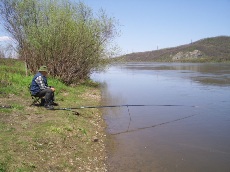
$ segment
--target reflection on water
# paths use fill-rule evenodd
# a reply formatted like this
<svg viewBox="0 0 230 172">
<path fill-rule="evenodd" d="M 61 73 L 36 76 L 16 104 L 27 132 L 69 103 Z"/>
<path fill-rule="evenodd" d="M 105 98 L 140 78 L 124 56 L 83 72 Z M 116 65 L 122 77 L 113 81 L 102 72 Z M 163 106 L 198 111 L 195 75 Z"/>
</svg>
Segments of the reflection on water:
<svg viewBox="0 0 230 172">
<path fill-rule="evenodd" d="M 105 84 L 102 89 L 103 101 L 103 105 L 139 104 L 146 105 L 157 105 L 151 106 L 107 108 L 103 110 L 104 115 L 108 126 L 108 132 L 114 134 L 115 147 L 109 147 L 110 151 L 108 162 L 110 171 L 170 171 L 187 172 L 194 171 L 198 172 L 202 171 L 230 171 L 230 68 L 230 64 L 215 64 L 157 63 L 130 63 L 121 65 L 113 66 L 104 73 L 95 73 L 92 77 L 96 80 Z M 165 105 L 182 105 L 180 106 L 163 106 Z"/>
<path fill-rule="evenodd" d="M 127 69 L 135 70 L 159 70 L 168 71 L 173 70 L 177 71 L 177 74 L 181 73 L 184 74 L 188 74 L 187 77 L 189 77 L 193 80 L 204 84 L 222 85 L 226 85 L 229 86 L 230 84 L 230 65 L 228 64 L 216 64 L 212 63 L 208 64 L 199 64 L 193 63 L 195 64 L 187 63 L 170 63 L 166 64 L 164 63 L 160 64 L 160 63 L 154 65 L 146 63 L 141 63 L 139 64 L 135 63 L 131 63 L 126 66 Z M 186 76 L 182 75 L 185 77 L 186 77 Z"/>
</svg>

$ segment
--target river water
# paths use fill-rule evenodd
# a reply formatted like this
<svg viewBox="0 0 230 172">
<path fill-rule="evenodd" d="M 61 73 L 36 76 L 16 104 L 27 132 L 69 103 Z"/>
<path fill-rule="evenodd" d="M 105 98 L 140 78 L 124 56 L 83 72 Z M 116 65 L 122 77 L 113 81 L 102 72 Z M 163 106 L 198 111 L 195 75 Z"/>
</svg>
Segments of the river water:
<svg viewBox="0 0 230 172">
<path fill-rule="evenodd" d="M 109 171 L 142 172 L 202 172 L 206 171 L 213 172 L 230 172 L 230 64 L 221 64 L 173 63 L 128 63 L 126 64 L 114 65 L 104 72 L 92 74 L 92 78 L 97 81 L 101 82 L 103 86 L 102 91 L 103 105 L 128 105 L 124 106 L 107 108 L 103 109 L 103 114 L 108 125 L 107 130 L 111 135 L 111 142 L 108 143 L 108 162 Z M 142 106 L 128 106 L 130 105 L 144 105 Z"/>
</svg>

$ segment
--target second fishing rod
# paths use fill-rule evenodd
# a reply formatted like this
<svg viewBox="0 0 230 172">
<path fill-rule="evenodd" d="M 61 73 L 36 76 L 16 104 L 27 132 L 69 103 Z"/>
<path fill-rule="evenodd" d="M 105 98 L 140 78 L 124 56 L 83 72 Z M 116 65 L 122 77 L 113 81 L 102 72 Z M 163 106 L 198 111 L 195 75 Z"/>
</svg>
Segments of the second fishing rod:
<svg viewBox="0 0 230 172">
<path fill-rule="evenodd" d="M 98 109 L 103 108 L 109 108 L 124 107 L 142 107 L 147 106 L 145 107 L 149 106 L 170 107 L 194 107 L 194 108 L 199 106 L 182 105 L 170 104 L 123 104 L 121 105 L 109 105 L 93 106 L 87 106 L 71 107 L 64 107 L 49 109 L 52 110 L 68 110 L 81 109 L 94 108 Z"/>
</svg>

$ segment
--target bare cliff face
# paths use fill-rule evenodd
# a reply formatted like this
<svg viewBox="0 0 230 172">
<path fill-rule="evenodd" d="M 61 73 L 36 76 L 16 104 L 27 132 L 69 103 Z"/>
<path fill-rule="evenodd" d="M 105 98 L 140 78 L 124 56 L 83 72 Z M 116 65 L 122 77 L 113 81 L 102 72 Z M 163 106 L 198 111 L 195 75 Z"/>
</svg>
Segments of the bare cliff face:
<svg viewBox="0 0 230 172">
<path fill-rule="evenodd" d="M 176 61 L 184 59 L 196 59 L 203 56 L 202 52 L 198 50 L 193 50 L 195 51 L 185 52 L 181 52 L 181 51 L 177 53 L 177 54 L 173 56 L 171 55 L 173 61 Z"/>
</svg>

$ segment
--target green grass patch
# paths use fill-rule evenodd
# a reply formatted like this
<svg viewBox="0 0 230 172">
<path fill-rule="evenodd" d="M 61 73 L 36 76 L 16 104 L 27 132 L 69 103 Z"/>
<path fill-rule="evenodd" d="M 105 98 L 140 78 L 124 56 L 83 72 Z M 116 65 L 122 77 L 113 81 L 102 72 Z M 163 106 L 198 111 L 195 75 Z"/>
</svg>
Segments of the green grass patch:
<svg viewBox="0 0 230 172">
<path fill-rule="evenodd" d="M 86 171 L 89 164 L 93 170 L 104 166 L 103 158 L 93 164 L 91 159 L 98 158 L 104 152 L 96 151 L 101 149 L 100 143 L 95 143 L 91 140 L 95 135 L 103 140 L 102 136 L 104 133 L 103 127 L 105 127 L 99 110 L 95 109 L 78 109 L 77 113 L 70 111 L 57 111 L 47 110 L 43 107 L 29 106 L 32 102 L 28 87 L 32 79 L 33 75 L 25 76 L 24 63 L 18 60 L 8 59 L 0 59 L 0 109 L 0 172 L 11 171 L 21 171 L 25 172 L 38 171 L 78 171 L 80 166 L 81 171 Z M 86 105 L 100 105 L 100 99 L 94 98 L 100 96 L 98 84 L 89 80 L 79 85 L 73 86 L 67 86 L 58 80 L 48 76 L 48 83 L 56 88 L 55 94 L 56 102 L 62 107 L 76 107 Z M 9 108 L 3 108 L 3 104 L 9 106 Z"/>
</svg>

